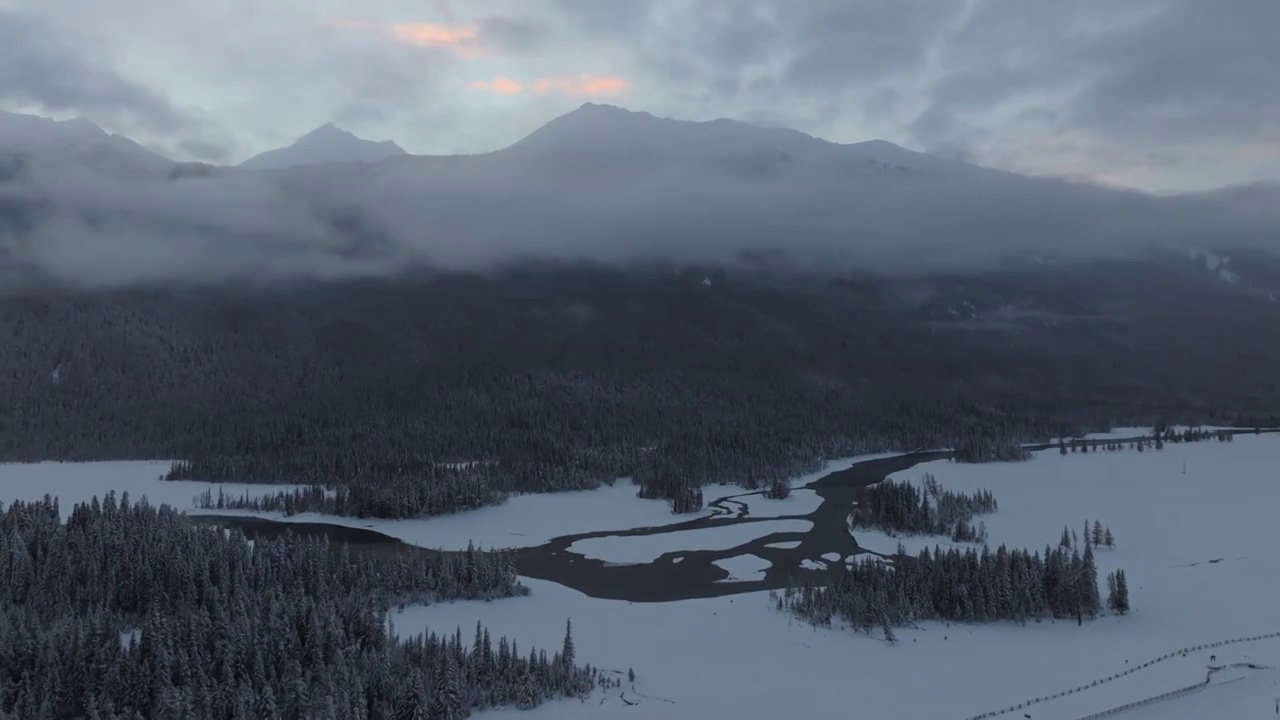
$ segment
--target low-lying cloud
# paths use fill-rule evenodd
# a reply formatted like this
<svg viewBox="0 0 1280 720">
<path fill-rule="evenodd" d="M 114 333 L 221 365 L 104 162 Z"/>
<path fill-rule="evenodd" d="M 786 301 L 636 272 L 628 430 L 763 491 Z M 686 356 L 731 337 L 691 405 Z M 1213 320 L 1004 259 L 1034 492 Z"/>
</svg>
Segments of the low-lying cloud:
<svg viewBox="0 0 1280 720">
<path fill-rule="evenodd" d="M 787 131 L 711 123 L 696 125 L 706 138 L 729 138 L 720 144 L 698 140 L 690 126 L 590 105 L 558 127 L 498 154 L 444 158 L 401 158 L 375 165 L 348 164 L 265 172 L 190 166 L 144 166 L 126 175 L 121 172 L 125 150 L 83 154 L 12 153 L 0 186 L 0 259 L 81 284 L 112 285 L 161 280 L 214 281 L 228 278 L 321 277 L 380 274 L 418 265 L 471 270 L 526 256 L 612 261 L 653 256 L 700 262 L 728 262 L 748 250 L 780 250 L 797 262 L 836 268 L 903 272 L 991 268 L 1013 253 L 1083 258 L 1124 256 L 1154 244 L 1267 245 L 1280 218 L 1280 204 L 1258 201 L 1274 189 L 1254 188 L 1248 203 L 1237 193 L 1164 198 L 1053 179 L 1034 179 L 918 155 L 890 146 L 834 146 Z M 557 141 L 557 128 L 574 137 L 601 125 L 627 130 L 614 145 L 575 146 Z"/>
</svg>

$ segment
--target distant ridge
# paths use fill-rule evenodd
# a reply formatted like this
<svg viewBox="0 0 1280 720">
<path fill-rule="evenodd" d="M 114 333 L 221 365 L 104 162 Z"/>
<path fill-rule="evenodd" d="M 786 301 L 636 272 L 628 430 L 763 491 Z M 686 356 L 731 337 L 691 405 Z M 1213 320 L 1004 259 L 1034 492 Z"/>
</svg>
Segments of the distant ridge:
<svg viewBox="0 0 1280 720">
<path fill-rule="evenodd" d="M 251 170 L 266 170 L 300 166 L 355 162 L 376 163 L 392 157 L 408 154 L 393 141 L 371 141 L 363 139 L 329 122 L 303 136 L 289 146 L 264 152 L 241 163 L 240 167 Z"/>
</svg>

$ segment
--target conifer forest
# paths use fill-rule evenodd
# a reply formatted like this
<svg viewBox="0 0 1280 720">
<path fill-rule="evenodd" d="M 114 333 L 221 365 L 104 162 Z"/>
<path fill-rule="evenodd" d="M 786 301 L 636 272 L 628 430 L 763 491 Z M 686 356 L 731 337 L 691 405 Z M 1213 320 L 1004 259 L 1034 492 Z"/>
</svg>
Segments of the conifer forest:
<svg viewBox="0 0 1280 720">
<path fill-rule="evenodd" d="M 1048 548 L 1042 553 L 1007 548 L 1002 545 L 995 549 L 924 549 L 914 557 L 901 550 L 891 559 L 864 559 L 845 569 L 834 569 L 831 577 L 802 583 L 774 596 L 776 604 L 817 625 L 830 626 L 835 619 L 866 632 L 883 628 L 887 640 L 892 638 L 891 628 L 919 621 L 939 620 L 964 623 L 1019 622 L 1069 618 L 1079 623 L 1098 614 L 1102 608 L 1093 548 L 1088 544 L 1082 553 L 1076 548 Z"/>
<path fill-rule="evenodd" d="M 292 537 L 251 543 L 241 534 L 194 524 L 175 511 L 112 495 L 73 508 L 61 523 L 56 500 L 8 505 L 0 515 L 0 643 L 0 717 L 24 720 L 85 719 L 345 720 L 349 718 L 440 720 L 465 717 L 475 709 L 503 706 L 529 708 L 553 698 L 582 695 L 604 682 L 594 669 L 576 664 L 570 626 L 559 650 L 529 649 L 478 626 L 464 638 L 461 630 L 399 639 L 388 632 L 386 610 L 396 604 L 507 597 L 525 593 L 508 554 L 473 551 L 447 558 L 420 553 L 354 558 L 342 547 Z"/>
<path fill-rule="evenodd" d="M 175 459 L 171 478 L 349 487 L 332 501 L 304 493 L 276 503 L 346 514 L 399 518 L 447 513 L 499 501 L 510 492 L 548 492 L 595 487 L 603 480 L 632 477 L 646 497 L 667 498 L 682 512 L 701 509 L 700 486 L 721 481 L 760 489 L 816 468 L 823 459 L 875 452 L 954 446 L 961 461 L 1023 460 L 1020 445 L 1117 423 L 1230 419 L 1250 424 L 1269 403 L 1237 373 L 1218 372 L 1219 353 L 1159 352 L 1163 319 L 1126 331 L 1146 334 L 1164 365 L 1117 366 L 1108 356 L 1072 357 L 1058 365 L 1059 349 L 1105 344 L 1108 325 L 1075 323 L 995 345 L 983 334 L 938 332 L 896 299 L 893 279 L 689 267 L 660 263 L 620 267 L 530 262 L 483 273 L 439 273 L 405 278 L 238 286 L 165 286 L 94 290 L 51 287 L 0 299 L 0 460 Z M 1014 291 L 1017 278 L 974 279 L 967 287 L 995 298 Z M 1212 393 L 1184 397 L 1178 377 L 1217 382 Z M 1044 384 L 1050 370 L 1072 377 L 1069 394 Z M 1118 394 L 1114 380 L 1124 372 L 1135 378 Z"/>
</svg>

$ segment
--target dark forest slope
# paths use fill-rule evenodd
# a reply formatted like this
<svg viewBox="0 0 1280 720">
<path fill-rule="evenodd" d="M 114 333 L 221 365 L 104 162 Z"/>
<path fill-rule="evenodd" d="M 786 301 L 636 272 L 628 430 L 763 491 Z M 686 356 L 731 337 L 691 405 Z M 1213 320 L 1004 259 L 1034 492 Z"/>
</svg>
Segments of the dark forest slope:
<svg viewBox="0 0 1280 720">
<path fill-rule="evenodd" d="M 1199 420 L 1268 413 L 1280 404 L 1275 368 L 1280 360 L 1280 306 L 1168 265 L 1112 262 L 910 280 L 682 268 L 525 265 L 502 272 L 272 287 L 159 288 L 87 293 L 51 289 L 0 300 L 0 456 L 8 460 L 172 457 L 195 461 L 190 473 L 211 479 L 321 482 L 448 475 L 443 462 L 490 461 L 464 471 L 491 491 L 566 489 L 629 474 L 656 486 L 723 480 L 755 485 L 811 467 L 818 459 L 859 451 L 947 446 L 975 436 L 987 441 L 1036 438 L 1107 421 Z"/>
</svg>

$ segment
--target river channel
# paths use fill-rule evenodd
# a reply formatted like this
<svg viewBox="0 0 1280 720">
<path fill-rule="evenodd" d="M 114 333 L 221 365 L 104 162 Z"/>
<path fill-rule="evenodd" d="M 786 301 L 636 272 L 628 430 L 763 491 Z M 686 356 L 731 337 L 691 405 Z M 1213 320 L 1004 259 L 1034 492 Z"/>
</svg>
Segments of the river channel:
<svg viewBox="0 0 1280 720">
<path fill-rule="evenodd" d="M 886 476 L 928 461 L 948 458 L 950 451 L 931 451 L 860 461 L 845 469 L 828 474 L 802 487 L 814 491 L 823 500 L 817 509 L 807 514 L 751 518 L 749 514 L 741 517 L 705 516 L 666 525 L 558 536 L 541 545 L 517 550 L 516 564 L 519 575 L 554 582 L 596 598 L 646 602 L 658 602 L 722 596 L 782 588 L 808 574 L 822 571 L 804 568 L 805 560 L 813 561 L 830 552 L 843 557 L 865 553 L 848 530 L 845 522 L 859 489 L 883 480 Z M 810 529 L 803 532 L 774 532 L 726 550 L 687 550 L 665 555 L 649 563 L 619 564 L 588 558 L 567 549 L 577 541 L 607 537 L 643 537 L 683 531 L 789 519 L 810 521 Z M 354 552 L 438 552 L 413 546 L 377 531 L 322 523 L 297 523 L 250 517 L 191 514 L 194 520 L 240 529 L 249 537 L 274 538 L 286 532 L 347 543 Z M 756 580 L 726 582 L 729 574 L 714 562 L 750 553 L 770 562 L 770 567 Z M 710 503 L 710 507 L 727 513 L 732 500 L 761 494 L 758 490 L 728 497 Z M 782 542 L 797 543 L 792 548 L 769 547 Z M 1026 448 L 1036 452 L 1053 446 L 1047 444 Z"/>
</svg>

